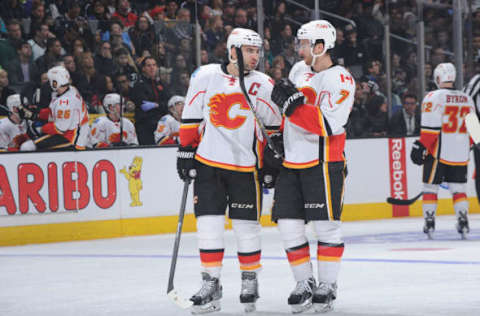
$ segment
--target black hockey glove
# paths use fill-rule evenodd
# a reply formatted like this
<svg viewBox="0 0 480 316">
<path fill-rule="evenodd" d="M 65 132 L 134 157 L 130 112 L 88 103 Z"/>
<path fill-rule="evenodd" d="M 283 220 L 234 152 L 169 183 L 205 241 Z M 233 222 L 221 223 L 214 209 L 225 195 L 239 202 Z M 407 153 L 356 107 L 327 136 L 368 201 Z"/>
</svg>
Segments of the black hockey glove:
<svg viewBox="0 0 480 316">
<path fill-rule="evenodd" d="M 272 91 L 271 96 L 272 101 L 276 103 L 282 110 L 287 117 L 291 115 L 297 107 L 305 103 L 305 96 L 294 86 L 292 82 L 287 79 L 284 79 L 277 83 L 276 83 Z"/>
<path fill-rule="evenodd" d="M 18 113 L 20 117 L 23 121 L 23 119 L 34 121 L 38 118 L 38 113 L 30 110 L 26 108 L 23 106 L 19 106 L 18 109 Z"/>
<path fill-rule="evenodd" d="M 42 125 L 27 123 L 27 128 L 26 132 L 30 139 L 34 140 L 38 138 L 43 135 L 42 130 Z"/>
<path fill-rule="evenodd" d="M 177 153 L 177 171 L 179 176 L 181 180 L 186 181 L 190 181 L 196 177 L 195 162 L 194 158 L 196 149 L 191 146 L 184 147 L 180 146 Z"/>
<path fill-rule="evenodd" d="M 261 180 L 264 188 L 273 188 L 275 185 L 276 179 L 283 162 L 284 149 L 283 142 L 283 135 L 279 133 L 271 135 L 271 138 L 276 150 L 280 152 L 277 154 L 267 145 L 264 151 L 263 167 L 261 171 Z"/>
<path fill-rule="evenodd" d="M 425 161 L 425 159 L 428 153 L 427 150 L 423 144 L 418 140 L 416 140 L 412 146 L 411 154 L 410 156 L 413 163 L 419 165 L 423 165 Z"/>
</svg>

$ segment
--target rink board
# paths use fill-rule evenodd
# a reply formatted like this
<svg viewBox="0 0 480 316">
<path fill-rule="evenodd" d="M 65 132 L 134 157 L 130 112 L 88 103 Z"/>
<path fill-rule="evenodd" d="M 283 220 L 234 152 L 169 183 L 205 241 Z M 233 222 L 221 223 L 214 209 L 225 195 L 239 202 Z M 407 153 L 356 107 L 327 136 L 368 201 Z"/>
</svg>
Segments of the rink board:
<svg viewBox="0 0 480 316">
<path fill-rule="evenodd" d="M 143 235 L 176 232 L 177 216 L 183 185 L 176 174 L 176 147 L 162 148 L 143 148 L 72 152 L 1 154 L 0 162 L 0 245 L 11 245 Z M 421 168 L 411 163 L 408 157 L 414 138 L 400 139 L 364 139 L 347 141 L 346 154 L 348 161 L 348 174 L 345 191 L 345 204 L 342 219 L 348 221 L 421 215 L 421 201 L 409 207 L 395 208 L 385 202 L 386 197 L 393 195 L 412 197 L 421 191 Z M 452 203 L 447 189 L 439 189 L 439 214 L 453 214 Z M 472 178 L 473 162 L 469 167 L 467 191 L 472 213 L 480 212 L 475 196 L 474 184 Z M 274 225 L 270 220 L 273 191 L 269 190 L 264 196 L 262 224 L 266 226 Z M 184 226 L 185 231 L 195 231 L 195 222 L 192 212 L 193 208 L 192 187 L 190 189 Z"/>
</svg>

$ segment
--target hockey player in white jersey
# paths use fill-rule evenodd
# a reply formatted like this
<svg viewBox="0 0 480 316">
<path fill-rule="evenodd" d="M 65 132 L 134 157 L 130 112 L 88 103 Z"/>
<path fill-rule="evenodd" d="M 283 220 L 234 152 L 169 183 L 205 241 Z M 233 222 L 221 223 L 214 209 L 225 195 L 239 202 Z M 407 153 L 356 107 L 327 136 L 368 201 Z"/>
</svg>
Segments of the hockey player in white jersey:
<svg viewBox="0 0 480 316">
<path fill-rule="evenodd" d="M 8 117 L 4 118 L 0 120 L 0 151 L 18 151 L 23 143 L 29 139 L 27 132 L 27 125 L 26 121 L 21 118 L 17 110 L 28 101 L 24 98 L 22 103 L 22 98 L 20 94 L 13 94 L 8 97 L 6 101 L 9 114 Z"/>
<path fill-rule="evenodd" d="M 35 113 L 23 107 L 20 110 L 21 117 L 33 121 L 37 120 L 46 122 L 43 126 L 34 128 L 37 135 L 35 140 L 26 142 L 22 145 L 22 149 L 27 150 L 48 150 L 71 149 L 81 150 L 89 146 L 89 132 L 87 107 L 83 99 L 77 89 L 70 84 L 70 76 L 67 70 L 62 66 L 56 66 L 48 70 L 47 74 L 50 85 L 56 95 L 52 100 L 48 108 L 42 109 L 39 113 Z"/>
<path fill-rule="evenodd" d="M 237 59 L 240 52 L 243 56 L 245 86 L 257 116 L 269 130 L 278 130 L 282 116 L 270 97 L 274 82 L 268 76 L 255 70 L 259 62 L 262 40 L 256 32 L 247 29 L 237 28 L 232 31 L 227 40 L 229 64 L 211 64 L 202 66 L 192 74 L 183 112 L 177 166 L 180 178 L 186 181 L 192 178 L 191 170 L 195 168 L 197 175 L 194 182 L 194 209 L 197 222 L 197 232 L 201 263 L 203 267 L 202 277 L 203 283 L 202 287 L 191 299 L 193 303 L 192 313 L 202 313 L 220 310 L 220 300 L 222 293 L 220 278 L 225 244 L 223 239 L 226 207 L 228 208 L 237 242 L 237 248 L 242 280 L 240 299 L 247 312 L 255 310 L 255 303 L 258 297 L 257 273 L 261 267 L 260 226 L 259 221 L 261 213 L 262 191 L 258 172 L 262 165 L 263 149 L 265 142 L 249 106 L 239 84 L 239 63 Z M 201 123 L 206 124 L 200 135 L 199 128 Z"/>
<path fill-rule="evenodd" d="M 181 118 L 185 102 L 185 98 L 181 96 L 175 95 L 170 98 L 167 104 L 170 113 L 163 116 L 159 121 L 156 129 L 154 133 L 155 143 L 160 146 L 162 145 L 178 144 L 179 133 L 180 127 Z"/>
<path fill-rule="evenodd" d="M 469 157 L 470 139 L 466 129 L 464 119 L 467 114 L 475 110 L 473 100 L 466 93 L 454 89 L 456 73 L 454 65 L 450 63 L 442 63 L 436 67 L 433 74 L 435 83 L 439 89 L 426 94 L 422 102 L 422 110 L 420 139 L 413 144 L 411 155 L 412 162 L 423 166 L 423 213 L 425 220 L 424 231 L 430 239 L 435 228 L 435 215 L 437 207 L 437 194 L 439 186 L 442 182 L 446 182 L 452 195 L 453 203 L 457 219 L 456 229 L 464 238 L 469 231 L 468 216 L 468 202 L 466 193 L 467 169 Z"/>
<path fill-rule="evenodd" d="M 94 148 L 102 148 L 114 146 L 125 146 L 138 145 L 138 142 L 134 126 L 130 120 L 121 116 L 121 107 L 123 103 L 119 94 L 115 93 L 109 93 L 103 99 L 102 104 L 105 111 L 106 115 L 98 118 L 93 122 L 91 129 L 91 142 Z"/>
<path fill-rule="evenodd" d="M 343 154 L 346 136 L 344 126 L 347 122 L 353 103 L 355 91 L 355 83 L 351 74 L 344 67 L 334 64 L 330 56 L 330 50 L 334 48 L 336 37 L 336 30 L 327 20 L 316 20 L 302 25 L 297 34 L 300 46 L 300 54 L 304 59 L 304 64 L 300 64 L 289 77 L 294 83 L 288 80 L 276 84 L 273 90 L 272 99 L 275 103 L 281 105 L 285 116 L 283 135 L 285 156 L 275 188 L 274 206 L 272 212 L 272 219 L 277 222 L 294 278 L 297 284 L 287 300 L 294 313 L 304 312 L 313 305 L 317 312 L 325 312 L 331 310 L 337 294 L 337 278 L 344 249 L 340 220 L 343 204 L 344 181 L 346 174 L 346 162 Z M 306 222 L 312 222 L 318 239 L 317 250 L 318 286 L 315 280 L 310 255 L 309 243 L 305 231 Z"/>
</svg>

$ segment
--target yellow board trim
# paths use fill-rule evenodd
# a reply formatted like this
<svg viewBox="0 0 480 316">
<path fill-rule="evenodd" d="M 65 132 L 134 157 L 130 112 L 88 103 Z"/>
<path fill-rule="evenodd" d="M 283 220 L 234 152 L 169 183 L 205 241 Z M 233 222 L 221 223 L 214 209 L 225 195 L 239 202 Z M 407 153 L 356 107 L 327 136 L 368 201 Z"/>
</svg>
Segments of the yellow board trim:
<svg viewBox="0 0 480 316">
<path fill-rule="evenodd" d="M 8 246 L 82 240 L 87 240 L 122 237 L 176 233 L 178 216 L 171 216 L 137 218 L 61 223 L 21 226 L 0 227 L 0 246 Z M 392 218 L 392 206 L 386 203 L 363 203 L 361 204 L 346 204 L 343 209 L 342 216 L 342 221 L 370 220 Z M 437 215 L 450 215 L 454 214 L 452 198 L 438 199 Z M 196 222 L 193 214 L 186 214 L 183 226 L 183 232 L 194 232 L 196 228 Z M 422 217 L 422 203 L 418 201 L 410 206 L 410 217 Z M 476 198 L 472 197 L 468 199 L 470 205 L 469 213 L 480 213 L 480 209 Z M 263 226 L 275 226 L 269 215 L 262 215 L 260 221 Z M 226 228 L 231 229 L 231 221 L 229 220 Z"/>
</svg>

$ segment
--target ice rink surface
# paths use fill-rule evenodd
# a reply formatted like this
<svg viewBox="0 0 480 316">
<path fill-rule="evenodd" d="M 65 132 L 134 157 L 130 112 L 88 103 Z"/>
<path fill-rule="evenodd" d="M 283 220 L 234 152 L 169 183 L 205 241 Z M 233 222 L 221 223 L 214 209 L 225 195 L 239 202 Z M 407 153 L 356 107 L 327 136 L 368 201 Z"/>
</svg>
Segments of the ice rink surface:
<svg viewBox="0 0 480 316">
<path fill-rule="evenodd" d="M 470 215 L 471 232 L 468 240 L 461 240 L 454 228 L 455 220 L 453 216 L 438 216 L 435 240 L 429 241 L 421 231 L 423 218 L 411 218 L 344 223 L 345 249 L 339 281 L 338 297 L 334 311 L 327 315 L 383 315 L 387 316 L 412 315 L 447 315 L 480 316 L 480 215 Z M 124 316 L 161 315 L 190 315 L 189 311 L 181 310 L 166 297 L 166 290 L 174 235 L 163 235 L 90 241 L 8 247 L 0 247 L 0 316 L 40 316 L 101 315 Z M 262 232 L 263 251 L 262 256 L 263 269 L 259 277 L 261 298 L 257 301 L 257 312 L 250 315 L 290 315 L 287 298 L 294 285 L 277 228 L 265 228 Z M 226 248 L 222 278 L 223 288 L 222 311 L 210 315 L 242 315 L 243 311 L 238 299 L 240 288 L 240 276 L 233 233 L 229 230 L 226 234 Z M 187 298 L 200 288 L 200 267 L 195 234 L 183 234 L 174 287 Z M 311 251 L 314 256 L 315 244 L 311 244 Z"/>
</svg>

